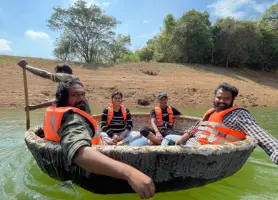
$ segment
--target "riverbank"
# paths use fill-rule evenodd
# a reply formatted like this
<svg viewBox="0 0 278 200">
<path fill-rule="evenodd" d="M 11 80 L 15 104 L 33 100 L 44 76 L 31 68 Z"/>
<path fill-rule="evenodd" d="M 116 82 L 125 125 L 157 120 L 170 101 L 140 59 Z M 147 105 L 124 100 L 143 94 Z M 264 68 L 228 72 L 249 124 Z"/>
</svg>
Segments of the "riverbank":
<svg viewBox="0 0 278 200">
<path fill-rule="evenodd" d="M 124 96 L 124 103 L 127 107 L 138 108 L 144 107 L 137 102 L 149 104 L 147 107 L 155 106 L 156 96 L 159 92 L 166 92 L 169 97 L 169 104 L 182 108 L 189 107 L 207 108 L 211 107 L 214 89 L 220 82 L 227 82 L 233 84 L 239 88 L 240 93 L 236 101 L 236 103 L 244 107 L 263 107 L 278 108 L 278 75 L 265 72 L 255 71 L 247 69 L 228 69 L 214 66 L 196 65 L 187 65 L 150 62 L 152 63 L 134 63 L 98 66 L 69 63 L 72 68 L 75 75 L 79 76 L 85 86 L 90 105 L 101 108 L 107 106 L 110 102 L 111 93 L 115 90 L 119 90 L 123 92 Z M 0 56 L 0 74 L 2 78 L 0 86 L 0 108 L 22 108 L 24 105 L 24 91 L 22 69 L 16 64 L 20 57 L 6 56 Z M 29 99 L 30 104 L 37 104 L 54 98 L 57 84 L 39 77 L 27 72 Z M 61 64 L 61 61 L 36 58 L 23 58 L 32 66 L 37 67 L 52 72 L 57 64 Z"/>
</svg>

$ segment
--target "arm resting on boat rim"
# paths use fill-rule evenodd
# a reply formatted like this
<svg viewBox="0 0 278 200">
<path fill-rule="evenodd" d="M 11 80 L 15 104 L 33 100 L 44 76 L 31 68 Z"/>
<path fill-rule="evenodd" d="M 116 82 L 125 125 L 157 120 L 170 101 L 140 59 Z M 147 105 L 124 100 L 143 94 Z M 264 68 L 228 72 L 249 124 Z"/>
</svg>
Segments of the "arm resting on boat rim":
<svg viewBox="0 0 278 200">
<path fill-rule="evenodd" d="M 150 113 L 151 121 L 151 125 L 154 131 L 155 131 L 155 136 L 157 137 L 153 137 L 151 133 L 150 136 L 151 137 L 153 138 L 147 138 L 149 139 L 153 142 L 155 142 L 155 143 L 160 145 L 163 139 L 163 137 L 156 124 L 156 116 L 155 109 L 152 109 Z"/>
<path fill-rule="evenodd" d="M 192 135 L 190 133 L 186 132 L 176 141 L 176 143 L 174 144 L 179 145 L 183 143 L 183 142 L 188 140 Z"/>
<path fill-rule="evenodd" d="M 195 132 L 194 130 L 196 130 L 198 128 L 200 121 L 199 121 L 193 125 L 187 130 L 185 130 L 184 134 L 176 141 L 176 145 L 180 145 L 181 144 L 185 141 L 186 141 L 193 136 Z"/>
<path fill-rule="evenodd" d="M 151 198 L 154 194 L 155 188 L 153 183 L 151 179 L 147 176 L 136 169 L 123 163 L 117 161 L 112 159 L 101 153 L 91 148 L 91 139 L 94 134 L 94 130 L 81 115 L 77 114 L 72 111 L 67 111 L 69 112 L 64 113 L 60 129 L 59 128 L 58 133 L 61 139 L 60 143 L 64 154 L 66 157 L 66 164 L 70 166 L 74 163 L 88 171 L 93 173 L 105 175 L 110 176 L 116 178 L 127 180 L 131 187 L 139 194 L 141 198 Z"/>
<path fill-rule="evenodd" d="M 79 148 L 73 162 L 85 169 L 96 174 L 110 176 L 114 178 L 121 179 L 128 181 L 129 185 L 139 194 L 141 198 L 151 198 L 155 192 L 155 188 L 154 184 L 150 178 L 138 170 L 128 165 L 112 159 L 101 153 L 89 147 L 84 146 L 84 147 Z"/>
<path fill-rule="evenodd" d="M 153 130 L 154 128 L 155 133 L 159 132 L 158 128 L 156 124 L 156 120 L 155 113 L 154 109 L 153 109 L 150 114 L 151 119 L 151 123 Z"/>
<path fill-rule="evenodd" d="M 257 140 L 259 146 L 264 150 L 274 163 L 278 165 L 278 140 L 261 127 L 259 125 L 255 120 L 247 111 L 243 110 L 241 110 L 237 118 L 236 117 L 236 121 L 243 131 L 244 132 L 248 135 L 252 137 L 256 140 Z"/>
<path fill-rule="evenodd" d="M 162 136 L 157 126 L 155 121 L 157 120 L 155 118 L 151 118 L 151 123 L 153 130 L 154 128 L 155 134 L 159 134 L 157 135 Z"/>
</svg>

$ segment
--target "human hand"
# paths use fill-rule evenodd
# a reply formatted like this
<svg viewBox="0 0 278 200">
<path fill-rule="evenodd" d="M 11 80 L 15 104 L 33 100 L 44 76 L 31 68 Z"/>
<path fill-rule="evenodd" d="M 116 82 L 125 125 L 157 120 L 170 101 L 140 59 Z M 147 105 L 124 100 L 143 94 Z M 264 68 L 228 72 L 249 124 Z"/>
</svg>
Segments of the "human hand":
<svg viewBox="0 0 278 200">
<path fill-rule="evenodd" d="M 121 141 L 119 136 L 117 135 L 115 135 L 111 138 L 113 139 L 117 142 Z"/>
<path fill-rule="evenodd" d="M 22 60 L 17 63 L 17 64 L 24 69 L 25 69 L 28 64 L 25 60 Z"/>
<path fill-rule="evenodd" d="M 135 169 L 136 170 L 132 170 L 129 174 L 128 172 L 127 180 L 129 184 L 133 189 L 140 197 L 142 199 L 148 199 L 154 196 L 155 194 L 155 186 L 152 180 L 146 175 L 139 171 Z"/>
<path fill-rule="evenodd" d="M 104 142 L 108 145 L 116 145 L 117 143 L 118 142 L 114 139 L 111 139 Z"/>
<path fill-rule="evenodd" d="M 124 141 L 125 136 L 124 135 L 120 135 L 119 137 L 119 141 L 118 142 L 122 141 L 123 139 Z"/>
<path fill-rule="evenodd" d="M 156 136 L 159 140 L 163 140 L 163 137 L 159 131 L 156 132 Z"/>
<path fill-rule="evenodd" d="M 178 145 L 182 144 L 184 141 L 184 140 L 181 136 L 176 142 L 175 144 Z"/>
</svg>

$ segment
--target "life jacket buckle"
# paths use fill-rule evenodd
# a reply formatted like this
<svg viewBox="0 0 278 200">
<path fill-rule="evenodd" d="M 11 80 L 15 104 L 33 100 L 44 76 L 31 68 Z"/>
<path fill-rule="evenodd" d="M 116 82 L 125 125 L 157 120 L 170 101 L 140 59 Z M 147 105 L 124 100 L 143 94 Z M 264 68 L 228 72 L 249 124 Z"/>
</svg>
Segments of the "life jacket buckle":
<svg viewBox="0 0 278 200">
<path fill-rule="evenodd" d="M 209 143 L 212 143 L 214 140 L 214 136 L 211 134 L 207 139 Z"/>
</svg>

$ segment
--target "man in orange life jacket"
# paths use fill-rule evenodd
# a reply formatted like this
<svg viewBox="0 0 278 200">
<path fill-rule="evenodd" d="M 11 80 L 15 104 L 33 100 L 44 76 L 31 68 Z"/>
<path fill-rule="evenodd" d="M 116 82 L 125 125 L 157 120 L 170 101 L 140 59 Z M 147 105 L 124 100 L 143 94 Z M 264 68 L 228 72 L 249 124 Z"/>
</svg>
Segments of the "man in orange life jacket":
<svg viewBox="0 0 278 200">
<path fill-rule="evenodd" d="M 234 105 L 234 101 L 238 94 L 238 89 L 232 85 L 225 83 L 221 83 L 215 90 L 214 103 L 214 107 L 205 113 L 203 119 L 186 132 L 183 136 L 178 136 L 170 135 L 165 138 L 168 140 L 164 140 L 161 145 L 167 145 L 169 138 L 170 139 L 176 141 L 176 144 L 188 145 L 189 146 L 193 145 L 218 144 L 222 144 L 228 142 L 234 142 L 244 140 L 247 135 L 251 136 L 257 141 L 259 146 L 269 155 L 271 159 L 274 163 L 278 164 L 278 140 L 275 138 L 262 128 L 259 125 L 247 110 Z"/>
<path fill-rule="evenodd" d="M 153 196 L 155 192 L 155 188 L 154 184 L 150 178 L 136 169 L 130 166 L 112 159 L 90 147 L 94 142 L 93 138 L 99 141 L 99 137 L 95 136 L 97 128 L 95 121 L 87 112 L 87 107 L 88 105 L 83 86 L 78 80 L 69 79 L 68 81 L 59 83 L 56 93 L 56 100 L 57 106 L 48 107 L 47 109 L 44 126 L 45 138 L 46 139 L 60 142 L 62 149 L 66 158 L 66 163 L 70 168 L 77 165 L 89 172 L 95 173 L 96 174 L 110 176 L 114 178 L 126 180 L 133 189 L 139 194 L 141 198 L 149 198 Z M 57 130 L 56 134 L 53 130 Z M 95 142 L 96 145 L 99 142 Z"/>
<path fill-rule="evenodd" d="M 140 138 L 132 142 L 133 147 L 134 146 L 140 146 L 147 145 L 148 143 L 146 139 L 144 139 L 147 138 L 151 143 L 152 144 L 156 145 L 160 145 L 164 137 L 171 134 L 178 135 L 182 134 L 180 133 L 174 129 L 174 117 L 182 114 L 174 107 L 170 106 L 167 105 L 168 101 L 168 95 L 164 93 L 160 93 L 158 96 L 158 100 L 159 106 L 155 107 L 150 113 L 151 121 L 152 128 L 144 127 L 140 130 L 141 135 L 146 138 L 141 138 Z"/>
</svg>

